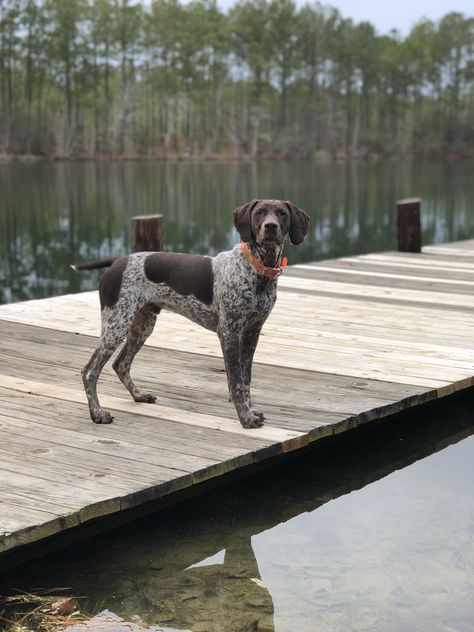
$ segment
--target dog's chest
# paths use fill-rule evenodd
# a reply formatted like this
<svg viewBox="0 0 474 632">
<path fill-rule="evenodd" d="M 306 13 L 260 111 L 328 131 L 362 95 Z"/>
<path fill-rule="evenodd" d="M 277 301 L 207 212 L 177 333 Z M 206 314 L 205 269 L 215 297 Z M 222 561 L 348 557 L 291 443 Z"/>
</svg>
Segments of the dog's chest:
<svg viewBox="0 0 474 632">
<path fill-rule="evenodd" d="M 224 304 L 220 307 L 229 319 L 243 326 L 265 321 L 270 313 L 276 301 L 276 286 L 275 282 L 268 283 L 258 288 L 258 283 L 250 282 L 242 282 L 232 287 L 224 296 Z"/>
<path fill-rule="evenodd" d="M 254 322 L 265 320 L 275 304 L 276 296 L 276 280 L 268 279 L 257 273 L 247 265 L 239 250 L 235 250 L 228 253 L 223 253 L 215 259 L 214 271 L 216 278 L 215 289 L 216 307 L 222 318 L 224 314 L 227 320 L 241 323 Z"/>
</svg>

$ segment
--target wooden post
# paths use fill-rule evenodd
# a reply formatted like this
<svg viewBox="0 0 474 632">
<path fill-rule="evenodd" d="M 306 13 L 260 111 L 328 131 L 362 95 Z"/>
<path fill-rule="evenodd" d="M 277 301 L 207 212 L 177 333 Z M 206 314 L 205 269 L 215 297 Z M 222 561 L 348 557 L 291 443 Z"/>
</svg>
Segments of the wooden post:
<svg viewBox="0 0 474 632">
<path fill-rule="evenodd" d="M 421 233 L 420 210 L 421 202 L 420 198 L 410 198 L 397 201 L 397 215 L 398 237 L 398 250 L 406 252 L 421 252 Z"/>
<path fill-rule="evenodd" d="M 162 215 L 141 215 L 132 218 L 132 252 L 149 251 L 161 251 L 164 249 L 163 230 L 163 219 Z"/>
</svg>

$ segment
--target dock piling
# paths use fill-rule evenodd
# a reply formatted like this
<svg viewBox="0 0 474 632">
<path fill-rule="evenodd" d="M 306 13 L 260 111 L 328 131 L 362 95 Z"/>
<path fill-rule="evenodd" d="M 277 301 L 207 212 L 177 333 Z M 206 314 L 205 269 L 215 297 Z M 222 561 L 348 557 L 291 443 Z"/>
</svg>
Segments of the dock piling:
<svg viewBox="0 0 474 632">
<path fill-rule="evenodd" d="M 421 227 L 420 214 L 421 198 L 409 198 L 397 201 L 398 251 L 407 252 L 412 252 L 421 253 Z"/>
<path fill-rule="evenodd" d="M 132 217 L 132 252 L 151 251 L 160 251 L 164 250 L 163 228 L 163 217 L 160 213 L 155 215 L 141 215 Z"/>
</svg>

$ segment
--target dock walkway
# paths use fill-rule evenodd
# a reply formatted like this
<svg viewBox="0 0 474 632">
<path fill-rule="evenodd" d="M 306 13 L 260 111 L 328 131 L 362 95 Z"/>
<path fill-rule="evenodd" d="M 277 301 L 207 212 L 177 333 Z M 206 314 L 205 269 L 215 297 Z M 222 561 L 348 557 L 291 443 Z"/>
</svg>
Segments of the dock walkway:
<svg viewBox="0 0 474 632">
<path fill-rule="evenodd" d="M 280 281 L 277 305 L 266 324 L 256 353 L 252 391 L 256 406 L 266 414 L 266 426 L 255 430 L 242 429 L 227 398 L 226 378 L 217 337 L 181 317 L 162 312 L 155 331 L 134 362 L 133 375 L 139 385 L 158 395 L 157 405 L 133 403 L 108 363 L 98 387 L 102 402 L 117 418 L 111 426 L 91 424 L 79 374 L 95 346 L 99 328 L 98 293 L 92 292 L 0 306 L 0 566 L 2 556 L 96 518 L 118 513 L 175 493 L 223 475 L 299 449 L 321 439 L 472 386 L 474 377 L 474 240 L 423 248 L 423 254 L 383 253 L 357 256 L 288 267 Z"/>
</svg>

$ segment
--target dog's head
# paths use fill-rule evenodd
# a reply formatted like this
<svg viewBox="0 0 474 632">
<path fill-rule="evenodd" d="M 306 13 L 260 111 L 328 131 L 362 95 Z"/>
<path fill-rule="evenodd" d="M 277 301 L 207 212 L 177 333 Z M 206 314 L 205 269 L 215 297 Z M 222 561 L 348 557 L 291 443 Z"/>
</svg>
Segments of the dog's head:
<svg viewBox="0 0 474 632">
<path fill-rule="evenodd" d="M 242 241 L 247 242 L 253 237 L 258 245 L 269 243 L 282 244 L 285 236 L 288 232 L 291 242 L 296 245 L 302 242 L 307 232 L 309 224 L 309 217 L 306 212 L 299 208 L 289 201 L 275 200 L 262 200 L 256 199 L 235 209 L 233 213 L 235 226 L 240 235 Z"/>
</svg>

